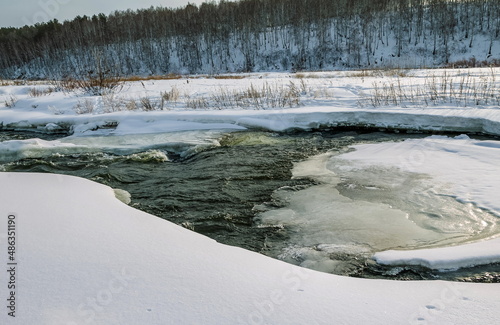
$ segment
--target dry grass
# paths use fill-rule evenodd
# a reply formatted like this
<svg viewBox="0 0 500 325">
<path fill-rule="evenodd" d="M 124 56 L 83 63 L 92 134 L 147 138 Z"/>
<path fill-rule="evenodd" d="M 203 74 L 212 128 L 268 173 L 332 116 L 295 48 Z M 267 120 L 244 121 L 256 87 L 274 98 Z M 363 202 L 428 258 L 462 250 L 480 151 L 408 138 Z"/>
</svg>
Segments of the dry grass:
<svg viewBox="0 0 500 325">
<path fill-rule="evenodd" d="M 55 89 L 51 87 L 47 88 L 43 88 L 33 87 L 34 88 L 30 88 L 28 95 L 31 97 L 39 97 L 49 95 L 54 92 L 55 92 Z"/>
<path fill-rule="evenodd" d="M 246 77 L 243 75 L 217 75 L 212 77 L 212 78 L 217 79 L 233 79 L 240 80 L 238 79 L 243 79 Z"/>
<path fill-rule="evenodd" d="M 136 101 L 132 99 L 130 99 L 125 101 L 125 109 L 129 111 L 133 111 L 138 109 L 138 106 Z"/>
<path fill-rule="evenodd" d="M 349 72 L 348 71 L 347 76 L 352 77 L 358 77 L 362 78 L 367 77 L 409 77 L 410 75 L 409 71 L 411 71 L 407 69 L 396 68 L 392 69 L 376 69 L 364 70 L 360 70 Z"/>
<path fill-rule="evenodd" d="M 164 108 L 165 102 L 162 96 L 159 100 L 155 100 L 148 97 L 142 97 L 139 102 L 140 102 L 143 111 L 152 111 L 163 110 Z"/>
<path fill-rule="evenodd" d="M 491 70 L 489 74 L 483 74 L 478 76 L 474 76 L 469 73 L 456 76 L 450 76 L 446 71 L 439 76 L 432 74 L 426 76 L 424 84 L 420 85 L 406 84 L 398 77 L 394 80 L 386 82 L 373 82 L 373 90 L 369 99 L 369 104 L 375 107 L 386 106 L 428 106 L 448 103 L 464 107 L 486 105 L 492 105 L 496 106 L 500 105 L 500 88 L 496 81 L 495 71 Z"/>
<path fill-rule="evenodd" d="M 207 99 L 205 98 L 197 98 L 193 99 L 189 98 L 186 103 L 186 104 L 188 108 L 197 109 L 206 109 L 210 108 L 210 105 Z"/>
<path fill-rule="evenodd" d="M 123 111 L 133 111 L 137 110 L 148 111 L 153 111 L 162 110 L 166 108 L 167 101 L 161 96 L 148 97 L 146 96 L 136 99 L 120 97 L 113 92 L 101 96 L 102 101 L 102 105 L 98 105 L 98 101 L 88 98 L 80 101 L 72 108 L 77 114 L 108 113 Z"/>
<path fill-rule="evenodd" d="M 0 80 L 0 86 L 9 86 L 13 85 L 13 81 L 11 80 Z"/>
<path fill-rule="evenodd" d="M 15 95 L 11 95 L 4 101 L 5 105 L 7 108 L 11 108 L 15 107 L 18 100 L 16 96 Z"/>
<path fill-rule="evenodd" d="M 164 75 L 144 76 L 131 76 L 122 78 L 123 81 L 130 82 L 142 81 L 157 80 L 172 80 L 181 79 L 183 75 L 172 73 L 171 73 Z"/>
<path fill-rule="evenodd" d="M 162 98 L 165 102 L 176 102 L 178 101 L 180 97 L 180 93 L 177 87 L 173 86 L 170 91 L 164 91 L 160 93 L 160 94 Z"/>
<path fill-rule="evenodd" d="M 227 75 L 194 75 L 184 76 L 179 74 L 173 73 L 164 75 L 144 76 L 131 76 L 123 78 L 124 81 L 139 81 L 162 80 L 176 80 L 184 78 L 187 79 L 200 79 L 204 78 L 211 79 L 217 79 L 224 80 L 222 79 L 233 80 L 239 80 L 247 77 L 244 75 L 233 75 L 235 74 Z"/>
<path fill-rule="evenodd" d="M 258 87 L 252 84 L 249 88 L 238 90 L 225 88 L 221 87 L 217 90 L 210 94 L 203 96 L 198 95 L 193 97 L 187 94 L 181 95 L 180 91 L 174 86 L 168 91 L 162 91 L 156 96 L 146 96 L 135 99 L 125 98 L 119 96 L 115 93 L 111 92 L 101 96 L 102 100 L 102 105 L 97 105 L 98 101 L 90 99 L 81 100 L 73 108 L 75 112 L 79 114 L 106 113 L 129 110 L 156 111 L 168 109 L 178 106 L 183 108 L 200 109 L 229 109 L 233 108 L 246 109 L 263 109 L 276 108 L 295 107 L 300 105 L 300 96 L 308 90 L 304 80 L 299 83 L 290 82 L 288 85 L 265 83 Z"/>
<path fill-rule="evenodd" d="M 33 86 L 42 85 L 47 83 L 47 81 L 41 80 L 0 80 L 0 86 Z"/>
<path fill-rule="evenodd" d="M 62 90 L 66 92 L 70 92 L 81 91 L 86 94 L 94 96 L 100 96 L 104 95 L 120 90 L 123 86 L 124 80 L 117 76 L 99 77 L 101 76 L 87 76 L 89 77 L 75 78 L 67 78 L 56 82 L 57 88 Z"/>
<path fill-rule="evenodd" d="M 496 59 L 484 60 L 480 61 L 475 58 L 470 58 L 449 63 L 444 67 L 447 68 L 464 68 L 485 67 L 500 67 L 500 59 Z"/>
<path fill-rule="evenodd" d="M 334 74 L 318 73 L 310 73 L 298 72 L 294 74 L 294 77 L 298 79 L 315 79 L 332 78 L 337 77 L 339 76 Z"/>
<path fill-rule="evenodd" d="M 229 90 L 225 88 L 221 88 L 216 92 L 212 94 L 209 98 L 201 98 L 189 101 L 187 106 L 194 109 L 199 108 L 206 108 L 210 107 L 221 110 L 231 108 L 256 109 L 282 108 L 289 107 L 295 107 L 300 105 L 300 89 L 292 83 L 287 86 L 276 84 L 270 84 L 266 82 L 261 87 L 257 87 L 252 84 L 247 89 L 241 90 Z"/>
<path fill-rule="evenodd" d="M 302 72 L 293 74 L 296 79 L 319 79 L 336 78 L 340 77 L 345 74 L 345 76 L 350 77 L 360 78 L 371 77 L 385 77 L 383 76 L 392 77 L 397 76 L 402 77 L 406 77 L 410 76 L 410 69 L 394 68 L 387 68 L 383 69 L 367 69 L 348 71 L 339 71 L 336 73 L 306 73 Z"/>
</svg>

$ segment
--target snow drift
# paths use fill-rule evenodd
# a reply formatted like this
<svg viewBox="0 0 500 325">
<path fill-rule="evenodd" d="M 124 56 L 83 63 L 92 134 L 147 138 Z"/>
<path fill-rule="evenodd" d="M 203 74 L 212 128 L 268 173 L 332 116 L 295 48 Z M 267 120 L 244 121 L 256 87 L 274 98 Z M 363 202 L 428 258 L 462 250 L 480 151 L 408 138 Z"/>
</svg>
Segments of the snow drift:
<svg viewBox="0 0 500 325">
<path fill-rule="evenodd" d="M 111 188 L 75 177 L 43 174 L 1 173 L 0 178 L 2 258 L 2 265 L 6 265 L 6 228 L 8 215 L 16 215 L 18 241 L 16 245 L 17 273 L 15 294 L 17 306 L 15 318 L 8 316 L 5 307 L 0 315 L 2 324 L 283 324 L 454 324 L 493 323 L 499 314 L 500 303 L 497 284 L 462 284 L 437 281 L 401 282 L 347 278 L 306 270 L 238 248 L 226 246 L 160 219 L 129 207 L 116 199 Z M 7 299 L 7 273 L 1 272 L 2 298 Z"/>
</svg>

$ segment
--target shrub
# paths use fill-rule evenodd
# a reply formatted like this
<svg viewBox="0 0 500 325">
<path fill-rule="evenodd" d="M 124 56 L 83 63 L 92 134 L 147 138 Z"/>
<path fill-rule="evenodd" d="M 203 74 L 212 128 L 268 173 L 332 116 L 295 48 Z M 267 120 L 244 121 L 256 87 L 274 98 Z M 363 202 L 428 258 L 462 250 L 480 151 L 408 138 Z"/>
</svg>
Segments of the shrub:
<svg viewBox="0 0 500 325">
<path fill-rule="evenodd" d="M 109 64 L 101 53 L 97 49 L 94 53 L 94 59 L 93 66 L 76 73 L 72 76 L 68 76 L 59 82 L 59 87 L 66 91 L 71 91 L 80 90 L 89 95 L 96 96 L 101 96 L 120 90 L 123 86 L 124 80 L 120 76 L 117 69 Z"/>
<path fill-rule="evenodd" d="M 78 101 L 78 103 L 73 107 L 74 111 L 78 114 L 89 114 L 94 112 L 96 107 L 96 104 L 94 100 L 90 99 L 87 98 L 82 101 Z"/>
</svg>

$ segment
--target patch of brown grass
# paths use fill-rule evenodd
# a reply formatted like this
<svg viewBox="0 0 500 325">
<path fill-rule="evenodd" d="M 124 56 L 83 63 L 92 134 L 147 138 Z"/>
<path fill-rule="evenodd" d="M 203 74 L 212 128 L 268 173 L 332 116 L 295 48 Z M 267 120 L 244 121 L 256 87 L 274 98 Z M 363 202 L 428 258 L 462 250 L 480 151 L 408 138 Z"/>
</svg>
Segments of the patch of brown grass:
<svg viewBox="0 0 500 325">
<path fill-rule="evenodd" d="M 178 74 L 174 73 L 170 73 L 165 75 L 143 76 L 130 76 L 121 78 L 124 81 L 138 81 L 161 80 L 175 80 L 184 78 L 189 79 L 199 79 L 203 78 L 212 79 L 232 79 L 236 80 L 243 79 L 247 76 L 243 75 L 233 75 L 235 74 L 227 75 L 185 75 L 185 76 Z"/>
<path fill-rule="evenodd" d="M 29 96 L 34 97 L 39 97 L 49 95 L 55 91 L 54 88 L 51 87 L 47 88 L 40 88 L 34 87 L 29 89 Z"/>
<path fill-rule="evenodd" d="M 212 77 L 215 79 L 243 79 L 246 77 L 242 75 L 217 75 Z"/>
<path fill-rule="evenodd" d="M 478 60 L 475 58 L 469 58 L 471 59 L 466 59 L 453 62 L 447 64 L 444 68 L 464 68 L 483 67 L 500 67 L 500 59 L 482 60 L 483 61 Z"/>
<path fill-rule="evenodd" d="M 181 79 L 182 75 L 177 74 L 173 73 L 171 73 L 164 75 L 144 76 L 133 76 L 123 77 L 122 80 L 128 82 L 139 81 L 160 80 L 170 80 Z"/>
</svg>

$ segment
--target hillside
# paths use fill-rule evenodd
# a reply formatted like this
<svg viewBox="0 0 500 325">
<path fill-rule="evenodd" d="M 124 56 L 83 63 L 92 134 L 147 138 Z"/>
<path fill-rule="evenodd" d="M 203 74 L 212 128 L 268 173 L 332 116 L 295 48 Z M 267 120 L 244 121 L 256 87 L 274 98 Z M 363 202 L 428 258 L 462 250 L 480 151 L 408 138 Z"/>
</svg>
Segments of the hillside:
<svg viewBox="0 0 500 325">
<path fill-rule="evenodd" d="M 115 12 L 110 15 L 84 16 L 60 23 L 56 20 L 33 26 L 0 29 L 0 77 L 8 79 L 72 78 L 103 70 L 112 75 L 149 75 L 241 72 L 323 70 L 360 68 L 470 66 L 498 65 L 500 58 L 500 2 L 493 0 L 480 1 L 438 0 L 343 0 L 339 1 L 321 0 L 242 0 L 237 2 L 208 2 L 198 6 L 190 4 L 181 9 L 153 8 L 135 11 Z"/>
</svg>

